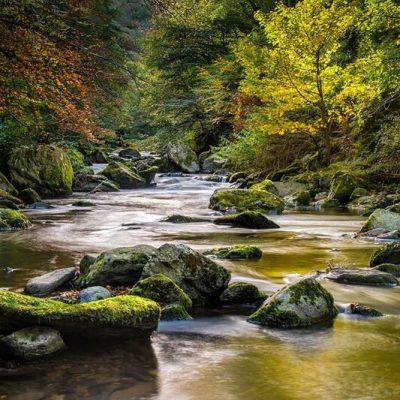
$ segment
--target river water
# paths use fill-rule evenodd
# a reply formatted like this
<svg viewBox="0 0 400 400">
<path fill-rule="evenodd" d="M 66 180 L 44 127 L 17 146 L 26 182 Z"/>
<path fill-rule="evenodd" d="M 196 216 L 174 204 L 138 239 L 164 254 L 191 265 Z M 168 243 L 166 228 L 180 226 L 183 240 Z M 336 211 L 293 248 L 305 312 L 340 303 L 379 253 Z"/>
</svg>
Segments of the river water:
<svg viewBox="0 0 400 400">
<path fill-rule="evenodd" d="M 213 310 L 195 316 L 194 321 L 162 322 L 150 341 L 103 345 L 96 343 L 77 344 L 56 358 L 27 364 L 9 371 L 0 371 L 0 394 L 9 399 L 73 399 L 220 400 L 299 400 L 310 399 L 341 400 L 346 399 L 369 400 L 400 399 L 400 289 L 341 285 L 323 281 L 338 303 L 358 302 L 375 307 L 386 314 L 384 318 L 366 319 L 340 314 L 333 327 L 285 331 L 260 327 L 246 323 L 246 310 L 224 312 Z M 214 190 L 227 184 L 207 182 L 197 176 L 185 177 L 158 177 L 157 188 L 90 195 L 75 195 L 71 198 L 52 201 L 53 209 L 29 211 L 36 225 L 32 230 L 0 234 L 0 288 L 20 289 L 30 277 L 52 269 L 76 264 L 84 253 L 95 254 L 107 249 L 144 243 L 156 246 L 166 243 L 184 243 L 199 250 L 236 244 L 255 244 L 265 252 L 261 260 L 253 261 L 220 262 L 232 271 L 233 281 L 245 280 L 270 293 L 298 276 L 326 267 L 327 262 L 365 268 L 376 243 L 351 238 L 351 234 L 359 229 L 363 222 L 363 217 L 346 213 L 291 212 L 270 217 L 282 227 L 276 230 L 257 231 L 217 226 L 210 223 L 172 224 L 160 221 L 166 216 L 176 213 L 193 216 L 212 216 L 214 211 L 208 209 L 208 200 Z M 91 199 L 97 206 L 89 208 L 72 207 L 72 202 L 79 198 Z M 6 265 L 16 270 L 9 275 L 2 271 Z"/>
</svg>

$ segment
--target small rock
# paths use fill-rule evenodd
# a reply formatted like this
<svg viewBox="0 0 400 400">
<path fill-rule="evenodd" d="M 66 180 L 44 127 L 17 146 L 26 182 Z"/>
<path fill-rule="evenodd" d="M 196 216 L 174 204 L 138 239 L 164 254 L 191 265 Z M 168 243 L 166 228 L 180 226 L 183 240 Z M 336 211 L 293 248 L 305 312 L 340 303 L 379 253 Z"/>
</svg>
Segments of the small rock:
<svg viewBox="0 0 400 400">
<path fill-rule="evenodd" d="M 356 303 L 352 303 L 345 306 L 344 310 L 346 314 L 351 314 L 364 316 L 369 317 L 380 317 L 384 315 L 379 311 L 370 307 Z"/>
<path fill-rule="evenodd" d="M 55 208 L 55 207 L 47 203 L 41 202 L 36 202 L 29 205 L 30 210 L 31 209 L 51 209 Z"/>
<path fill-rule="evenodd" d="M 109 290 L 101 286 L 94 286 L 82 290 L 79 292 L 78 299 L 81 303 L 86 303 L 94 301 L 101 300 L 111 297 L 111 294 Z"/>
<path fill-rule="evenodd" d="M 236 214 L 218 217 L 214 219 L 214 224 L 221 225 L 228 225 L 245 228 L 252 229 L 270 229 L 279 228 L 279 226 L 274 222 L 261 213 L 256 211 L 245 211 L 240 213 Z"/>
<path fill-rule="evenodd" d="M 209 222 L 212 220 L 211 219 L 186 216 L 177 214 L 174 214 L 162 220 L 162 222 L 168 222 L 177 224 L 188 223 L 192 223 Z"/>
<path fill-rule="evenodd" d="M 372 255 L 370 261 L 370 266 L 373 267 L 382 264 L 386 263 L 395 264 L 400 264 L 400 243 L 392 243 L 385 246 L 378 248 Z"/>
<path fill-rule="evenodd" d="M 170 304 L 161 309 L 161 321 L 174 321 L 187 320 L 191 320 L 192 318 L 188 313 L 186 309 L 180 304 L 174 303 L 175 304 Z"/>
<path fill-rule="evenodd" d="M 222 259 L 258 259 L 262 257 L 262 253 L 261 249 L 255 246 L 245 245 L 238 245 L 231 247 L 219 248 L 215 248 L 209 252 L 204 253 L 206 254 L 210 254 Z"/>
<path fill-rule="evenodd" d="M 250 304 L 259 303 L 265 300 L 266 295 L 260 292 L 258 288 L 254 285 L 249 283 L 243 282 L 236 282 L 229 285 L 227 289 L 223 292 L 220 298 L 221 303 L 226 305 L 241 304 Z"/>
<path fill-rule="evenodd" d="M 392 275 L 387 273 L 372 269 L 350 269 L 336 268 L 331 270 L 326 276 L 327 279 L 334 281 L 338 283 L 347 284 L 361 285 L 376 286 L 394 286 L 398 285 L 397 279 Z"/>
</svg>

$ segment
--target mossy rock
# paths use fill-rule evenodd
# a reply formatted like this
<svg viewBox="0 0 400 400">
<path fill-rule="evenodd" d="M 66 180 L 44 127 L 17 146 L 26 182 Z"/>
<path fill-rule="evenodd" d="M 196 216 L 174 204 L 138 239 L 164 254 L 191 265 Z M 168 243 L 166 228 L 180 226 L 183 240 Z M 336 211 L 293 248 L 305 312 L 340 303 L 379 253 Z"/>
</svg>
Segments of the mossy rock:
<svg viewBox="0 0 400 400">
<path fill-rule="evenodd" d="M 215 248 L 208 253 L 222 259 L 258 259 L 262 257 L 262 253 L 261 249 L 255 246 L 247 245 L 235 245 L 237 246 L 220 248 Z"/>
<path fill-rule="evenodd" d="M 141 155 L 137 148 L 133 145 L 132 145 L 128 147 L 120 150 L 118 153 L 119 156 L 125 158 L 137 159 L 141 157 Z"/>
<path fill-rule="evenodd" d="M 60 196 L 69 195 L 71 191 L 73 179 L 73 169 L 68 155 L 61 149 L 51 145 L 38 145 L 40 146 L 22 147 L 15 150 L 10 157 L 9 164 L 11 179 L 13 184 L 21 189 L 32 188 L 43 196 Z"/>
<path fill-rule="evenodd" d="M 114 182 L 122 189 L 136 189 L 146 187 L 147 185 L 146 181 L 140 176 L 134 172 L 128 167 L 124 164 L 116 161 L 111 161 L 107 166 L 101 173 L 104 176 Z"/>
<path fill-rule="evenodd" d="M 79 172 L 85 168 L 86 166 L 84 155 L 79 151 L 76 149 L 70 148 L 66 148 L 65 151 L 70 160 L 73 170 L 75 174 Z"/>
<path fill-rule="evenodd" d="M 367 190 L 364 188 L 359 188 L 359 187 L 354 189 L 350 197 L 350 200 L 353 200 L 358 199 L 365 196 L 368 196 L 368 190 Z"/>
<path fill-rule="evenodd" d="M 269 179 L 265 179 L 265 180 L 259 183 L 253 184 L 250 188 L 250 189 L 255 190 L 262 190 L 267 191 L 276 195 L 277 196 L 279 196 L 279 192 L 277 188 L 274 183 L 270 180 Z"/>
<path fill-rule="evenodd" d="M 101 175 L 85 174 L 80 173 L 75 177 L 73 189 L 78 192 L 114 192 L 119 191 L 119 187 L 104 176 Z"/>
<path fill-rule="evenodd" d="M 174 304 L 169 304 L 161 309 L 161 321 L 173 321 L 192 320 L 192 318 L 188 313 L 186 309 L 182 305 L 177 303 L 172 303 Z"/>
<path fill-rule="evenodd" d="M 290 284 L 279 290 L 267 299 L 261 307 L 248 318 L 248 322 L 273 328 L 302 328 L 318 324 L 331 324 L 336 316 L 337 312 L 332 295 L 319 283 L 314 278 L 304 278 L 299 281 Z"/>
<path fill-rule="evenodd" d="M 101 149 L 93 149 L 87 154 L 87 158 L 86 156 L 88 162 L 95 163 L 103 164 L 108 163 L 109 159 L 109 158 L 105 150 Z"/>
<path fill-rule="evenodd" d="M 338 208 L 340 205 L 339 201 L 335 199 L 326 198 L 315 203 L 315 207 L 318 209 L 329 209 Z"/>
<path fill-rule="evenodd" d="M 163 222 L 167 222 L 177 224 L 191 223 L 210 222 L 211 220 L 206 218 L 202 218 L 186 216 L 177 214 L 173 214 L 162 220 Z"/>
<path fill-rule="evenodd" d="M 148 185 L 152 183 L 154 180 L 157 173 L 159 169 L 159 167 L 155 166 L 153 166 L 146 169 L 139 171 L 139 175 L 145 180 Z"/>
<path fill-rule="evenodd" d="M 9 181 L 6 177 L 7 176 L 3 175 L 0 171 L 0 190 L 6 192 L 11 193 L 9 194 L 15 195 L 17 194 L 17 190 L 15 188 Z"/>
<path fill-rule="evenodd" d="M 383 264 L 400 264 L 400 243 L 394 243 L 396 242 L 383 246 L 375 250 L 371 257 L 370 262 L 370 266 L 373 267 Z"/>
<path fill-rule="evenodd" d="M 249 210 L 250 211 L 255 211 L 278 214 L 282 213 L 284 206 L 283 200 L 277 196 L 269 192 L 262 190 L 240 189 L 219 189 L 215 191 L 210 199 L 210 208 L 219 211 L 225 212 L 228 210 L 234 210 L 238 212 Z"/>
<path fill-rule="evenodd" d="M 88 200 L 79 200 L 72 203 L 72 206 L 79 207 L 92 207 L 96 206 L 96 204 Z"/>
<path fill-rule="evenodd" d="M 383 264 L 381 264 L 373 268 L 383 272 L 385 272 L 391 274 L 396 277 L 400 277 L 400 264 L 396 265 L 397 264 L 385 263 Z"/>
<path fill-rule="evenodd" d="M 162 305 L 177 303 L 189 310 L 192 306 L 192 301 L 186 293 L 168 277 L 162 274 L 156 274 L 139 281 L 130 291 L 129 294 L 144 297 L 153 300 Z"/>
<path fill-rule="evenodd" d="M 397 203 L 387 207 L 386 209 L 389 211 L 400 214 L 400 203 Z"/>
<path fill-rule="evenodd" d="M 293 196 L 293 200 L 296 206 L 308 206 L 310 203 L 311 199 L 311 195 L 309 191 L 303 190 L 302 191 L 296 192 Z"/>
<path fill-rule="evenodd" d="M 42 200 L 40 196 L 35 190 L 31 188 L 28 188 L 21 191 L 18 196 L 24 203 L 29 205 L 32 204 L 41 202 Z"/>
<path fill-rule="evenodd" d="M 333 178 L 331 183 L 330 188 L 329 198 L 336 200 L 341 204 L 345 204 L 349 201 L 353 192 L 359 185 L 361 183 L 359 178 L 348 172 L 341 171 L 336 173 Z"/>
<path fill-rule="evenodd" d="M 399 284 L 397 280 L 393 275 L 373 269 L 352 269 L 336 268 L 331 270 L 330 270 L 326 276 L 328 279 L 341 284 L 358 285 L 389 287 L 395 286 Z"/>
<path fill-rule="evenodd" d="M 31 227 L 32 225 L 28 217 L 20 211 L 8 209 L 0 208 L 0 231 L 14 230 L 27 229 Z"/>
<path fill-rule="evenodd" d="M 23 201 L 15 196 L 1 189 L 0 190 L 0 200 L 6 200 L 16 205 L 17 206 L 22 205 Z"/>
<path fill-rule="evenodd" d="M 213 222 L 218 225 L 228 225 L 236 227 L 246 228 L 251 229 L 274 229 L 280 227 L 276 223 L 269 219 L 263 214 L 261 212 L 253 211 L 246 211 L 239 213 L 215 218 Z"/>
<path fill-rule="evenodd" d="M 249 283 L 243 282 L 236 282 L 229 285 L 227 289 L 223 292 L 220 298 L 221 303 L 225 305 L 242 304 L 252 304 L 259 303 L 265 300 L 266 295 L 261 292 L 255 285 Z"/>
<path fill-rule="evenodd" d="M 27 296 L 0 289 L 0 332 L 8 333 L 31 326 L 44 326 L 56 329 L 67 336 L 96 338 L 94 337 L 125 337 L 129 338 L 142 337 L 149 337 L 157 327 L 160 314 L 160 309 L 157 303 L 151 300 L 135 296 L 120 296 L 88 303 L 68 304 L 62 302 Z"/>
<path fill-rule="evenodd" d="M 383 316 L 383 313 L 373 308 L 357 303 L 352 303 L 347 307 L 346 312 L 355 315 L 359 315 L 365 317 L 379 317 Z"/>
<path fill-rule="evenodd" d="M 382 229 L 388 231 L 400 230 L 400 214 L 390 211 L 383 209 L 377 209 L 370 215 L 368 219 L 363 226 L 360 231 L 361 233 L 369 231 L 375 229 Z"/>
<path fill-rule="evenodd" d="M 172 143 L 167 146 L 166 150 L 166 154 L 169 161 L 175 166 L 184 172 L 189 173 L 195 173 L 199 172 L 200 168 L 198 159 L 196 153 L 188 146 L 182 143 Z"/>
</svg>

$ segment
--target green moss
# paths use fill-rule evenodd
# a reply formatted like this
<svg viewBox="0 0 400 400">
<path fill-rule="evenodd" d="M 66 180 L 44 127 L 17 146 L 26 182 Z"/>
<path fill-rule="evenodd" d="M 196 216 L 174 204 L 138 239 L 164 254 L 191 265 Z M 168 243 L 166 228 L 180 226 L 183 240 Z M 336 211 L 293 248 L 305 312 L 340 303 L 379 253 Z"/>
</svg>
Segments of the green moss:
<svg viewBox="0 0 400 400">
<path fill-rule="evenodd" d="M 388 245 L 382 246 L 376 250 L 372 255 L 370 259 L 370 266 L 373 267 L 383 264 L 391 263 L 392 264 L 400 264 L 400 243 L 395 242 Z"/>
<path fill-rule="evenodd" d="M 191 320 L 192 318 L 188 313 L 186 309 L 180 304 L 174 303 L 175 304 L 170 304 L 161 309 L 161 320 L 164 321 L 172 321 L 187 320 Z"/>
<path fill-rule="evenodd" d="M 370 230 L 379 228 L 384 229 L 388 231 L 395 230 L 400 230 L 400 214 L 390 211 L 383 209 L 376 209 L 369 217 L 359 232 L 366 232 Z"/>
<path fill-rule="evenodd" d="M 279 192 L 275 185 L 271 180 L 267 179 L 265 179 L 265 180 L 259 183 L 257 183 L 251 186 L 250 189 L 255 190 L 262 190 L 267 191 L 276 195 L 279 195 Z"/>
<path fill-rule="evenodd" d="M 67 148 L 69 149 L 65 149 L 65 151 L 67 155 L 70 160 L 74 173 L 76 173 L 82 171 L 86 166 L 84 156 L 81 152 L 77 150 L 72 148 Z"/>
<path fill-rule="evenodd" d="M 258 288 L 254 285 L 246 282 L 236 282 L 229 285 L 227 289 L 223 292 L 220 298 L 221 303 L 226 304 L 247 304 L 258 303 L 266 299 L 266 295 L 260 292 Z"/>
<path fill-rule="evenodd" d="M 186 293 L 168 277 L 162 274 L 156 274 L 140 281 L 131 289 L 130 294 L 151 299 L 160 304 L 167 305 L 165 304 L 177 303 L 188 309 L 192 307 L 192 301 Z"/>
<path fill-rule="evenodd" d="M 221 211 L 225 211 L 228 209 L 233 209 L 239 211 L 244 211 L 248 210 L 252 211 L 271 212 L 281 214 L 284 208 L 284 203 L 282 199 L 271 193 L 263 190 L 231 189 L 222 189 L 215 191 L 210 200 L 210 208 Z"/>
<path fill-rule="evenodd" d="M 219 248 L 215 248 L 209 253 L 219 258 L 224 259 L 258 259 L 262 257 L 262 253 L 261 249 L 255 246 L 245 245 L 238 245 L 231 247 Z"/>
<path fill-rule="evenodd" d="M 0 290 L 0 330 L 4 331 L 6 326 L 15 323 L 17 325 L 25 321 L 31 325 L 56 326 L 71 323 L 80 324 L 84 325 L 86 323 L 101 326 L 128 327 L 153 325 L 155 321 L 158 321 L 160 314 L 160 309 L 156 302 L 140 297 L 132 296 L 120 296 L 98 301 L 88 303 L 68 304 L 62 302 L 28 296 L 19 294 L 4 290 Z"/>
<path fill-rule="evenodd" d="M 30 227 L 31 223 L 29 219 L 26 215 L 19 211 L 15 210 L 0 208 L 0 230 L 26 229 Z"/>
<path fill-rule="evenodd" d="M 385 264 L 381 264 L 373 268 L 378 270 L 380 270 L 378 271 L 389 273 L 397 277 L 400 277 L 400 265 L 393 264 L 389 263 L 383 263 Z"/>
<path fill-rule="evenodd" d="M 279 226 L 260 212 L 256 211 L 245 211 L 237 214 L 233 214 L 215 218 L 213 222 L 218 225 L 229 225 L 246 228 L 253 229 L 270 229 L 279 228 Z"/>
</svg>

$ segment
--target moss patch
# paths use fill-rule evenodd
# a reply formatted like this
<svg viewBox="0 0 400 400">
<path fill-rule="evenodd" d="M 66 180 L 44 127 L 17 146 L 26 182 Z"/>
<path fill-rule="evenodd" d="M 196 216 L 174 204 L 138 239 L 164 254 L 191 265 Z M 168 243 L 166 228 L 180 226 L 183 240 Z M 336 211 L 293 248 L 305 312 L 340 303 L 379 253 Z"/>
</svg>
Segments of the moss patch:
<svg viewBox="0 0 400 400">
<path fill-rule="evenodd" d="M 208 253 L 211 254 L 219 258 L 224 259 L 258 259 L 262 257 L 262 253 L 261 249 L 255 246 L 245 245 L 237 245 L 232 247 L 219 248 L 215 248 Z"/>
<path fill-rule="evenodd" d="M 228 286 L 228 287 L 222 294 L 220 298 L 222 304 L 247 304 L 258 303 L 266 299 L 266 295 L 262 294 L 259 290 L 255 285 L 249 283 L 243 282 L 236 282 Z"/>
<path fill-rule="evenodd" d="M 279 192 L 277 188 L 274 183 L 270 180 L 269 179 L 265 179 L 265 180 L 259 183 L 253 184 L 250 188 L 250 189 L 255 190 L 262 190 L 267 191 L 274 194 L 278 196 L 279 194 Z"/>
<path fill-rule="evenodd" d="M 19 211 L 15 210 L 0 208 L 0 230 L 9 230 L 26 229 L 31 227 L 31 223 L 29 219 L 26 215 Z"/>
</svg>

